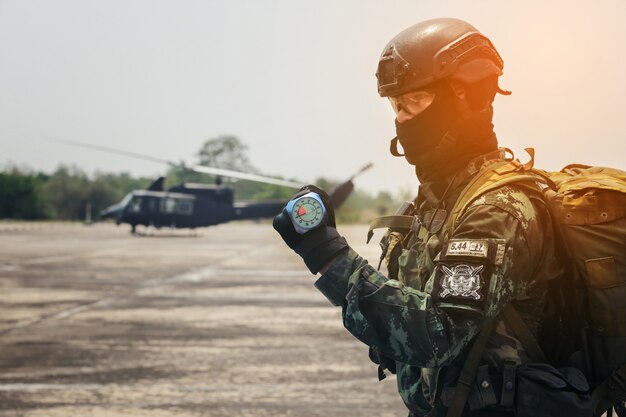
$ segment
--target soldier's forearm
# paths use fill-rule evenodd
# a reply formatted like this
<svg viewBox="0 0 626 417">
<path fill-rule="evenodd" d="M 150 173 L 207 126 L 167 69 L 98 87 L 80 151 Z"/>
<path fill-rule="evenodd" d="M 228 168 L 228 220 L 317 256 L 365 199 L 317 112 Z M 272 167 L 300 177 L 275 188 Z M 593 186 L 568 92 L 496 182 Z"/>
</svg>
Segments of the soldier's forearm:
<svg viewBox="0 0 626 417">
<path fill-rule="evenodd" d="M 350 277 L 356 270 L 367 264 L 367 261 L 361 257 L 350 247 L 348 251 L 337 256 L 326 265 L 321 277 L 315 283 L 316 288 L 322 292 L 331 303 L 336 306 L 341 306 L 345 303 Z"/>
<path fill-rule="evenodd" d="M 451 358 L 450 353 L 453 349 L 450 345 L 449 334 L 440 317 L 441 312 L 432 306 L 430 295 L 406 286 L 395 280 L 388 280 L 375 270 L 360 270 L 361 279 L 349 289 L 344 310 L 344 325 L 355 337 L 384 355 L 400 362 L 420 367 L 433 367 L 445 365 Z"/>
<path fill-rule="evenodd" d="M 451 336 L 448 329 L 455 326 L 444 312 L 432 306 L 430 295 L 406 286 L 395 280 L 390 280 L 372 267 L 351 248 L 345 255 L 338 256 L 315 285 L 328 299 L 334 305 L 343 307 L 344 325 L 355 337 L 385 355 L 398 361 L 424 367 L 440 366 L 450 360 L 450 353 L 458 353 L 466 341 L 456 337 L 456 332 Z M 466 328 L 461 333 L 470 336 Z"/>
</svg>

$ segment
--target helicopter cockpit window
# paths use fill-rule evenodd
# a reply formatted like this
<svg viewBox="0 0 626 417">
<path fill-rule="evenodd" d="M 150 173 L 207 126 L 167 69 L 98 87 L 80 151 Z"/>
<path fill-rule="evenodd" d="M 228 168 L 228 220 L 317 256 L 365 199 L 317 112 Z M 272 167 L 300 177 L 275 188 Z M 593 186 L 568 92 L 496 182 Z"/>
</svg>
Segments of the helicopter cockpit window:
<svg viewBox="0 0 626 417">
<path fill-rule="evenodd" d="M 142 200 L 142 198 L 138 197 L 136 197 L 132 199 L 130 205 L 130 212 L 137 213 L 141 212 Z"/>
<path fill-rule="evenodd" d="M 171 214 L 175 212 L 176 208 L 176 200 L 172 198 L 163 198 L 160 203 L 160 212 L 163 213 Z"/>
<path fill-rule="evenodd" d="M 176 211 L 178 214 L 185 215 L 191 215 L 193 212 L 193 201 L 191 200 L 179 200 L 177 203 Z"/>
<path fill-rule="evenodd" d="M 132 193 L 128 193 L 119 204 L 123 207 L 124 207 L 129 204 L 130 200 L 133 198 L 133 194 Z"/>
</svg>

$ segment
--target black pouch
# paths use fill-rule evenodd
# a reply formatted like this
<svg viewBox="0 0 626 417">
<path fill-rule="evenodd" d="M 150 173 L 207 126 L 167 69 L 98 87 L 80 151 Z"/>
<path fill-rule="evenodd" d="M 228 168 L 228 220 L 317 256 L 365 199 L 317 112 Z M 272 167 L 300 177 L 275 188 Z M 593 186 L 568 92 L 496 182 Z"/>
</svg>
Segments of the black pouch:
<svg viewBox="0 0 626 417">
<path fill-rule="evenodd" d="M 385 356 L 381 354 L 377 351 L 374 348 L 370 347 L 368 352 L 370 360 L 374 363 L 378 365 L 378 375 L 379 381 L 383 380 L 386 376 L 384 372 L 386 369 L 393 374 L 396 374 L 396 362 L 392 359 Z"/>
<path fill-rule="evenodd" d="M 517 384 L 516 417 L 591 417 L 593 413 L 593 404 L 588 383 L 582 372 L 576 368 L 566 367 L 557 369 L 547 364 L 525 364 L 517 368 Z"/>
</svg>

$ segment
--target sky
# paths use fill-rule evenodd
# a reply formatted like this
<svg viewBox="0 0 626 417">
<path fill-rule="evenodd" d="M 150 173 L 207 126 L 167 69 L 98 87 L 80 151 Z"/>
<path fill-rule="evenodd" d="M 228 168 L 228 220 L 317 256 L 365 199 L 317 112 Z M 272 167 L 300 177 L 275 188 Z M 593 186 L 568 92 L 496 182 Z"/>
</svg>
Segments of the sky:
<svg viewBox="0 0 626 417">
<path fill-rule="evenodd" d="M 500 143 L 513 149 L 521 160 L 527 160 L 522 148 L 535 147 L 537 167 L 554 170 L 573 162 L 626 168 L 626 0 L 505 2 L 500 0 L 450 1 L 412 0 L 224 0 L 220 1 L 172 0 L 0 0 L 0 169 L 15 166 L 51 172 L 60 164 L 74 164 L 91 173 L 124 171 L 143 176 L 161 176 L 167 168 L 154 163 L 72 147 L 49 141 L 56 137 L 191 163 L 204 140 L 223 134 L 234 134 L 249 146 L 250 162 L 265 174 L 286 176 L 308 182 L 323 176 L 342 180 L 369 161 L 375 166 L 358 180 L 357 187 L 371 191 L 412 191 L 418 185 L 411 166 L 389 154 L 388 145 L 395 132 L 394 115 L 388 102 L 377 95 L 375 73 L 381 50 L 394 35 L 410 25 L 433 17 L 456 17 L 468 21 L 491 39 L 506 63 L 500 85 L 514 94 L 496 97 L 494 124 Z"/>
</svg>

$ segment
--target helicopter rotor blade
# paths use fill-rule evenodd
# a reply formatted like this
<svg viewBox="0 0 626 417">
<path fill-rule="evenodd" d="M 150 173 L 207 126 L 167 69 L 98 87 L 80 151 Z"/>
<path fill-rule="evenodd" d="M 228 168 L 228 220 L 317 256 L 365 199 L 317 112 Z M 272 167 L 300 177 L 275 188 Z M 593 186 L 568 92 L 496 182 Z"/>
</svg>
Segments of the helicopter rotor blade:
<svg viewBox="0 0 626 417">
<path fill-rule="evenodd" d="M 57 138 L 53 138 L 52 141 L 69 145 L 102 151 L 157 163 L 166 164 L 172 167 L 180 167 L 184 170 L 188 170 L 206 174 L 215 175 L 246 180 L 283 186 L 293 188 L 301 188 L 302 184 L 291 181 L 278 179 L 259 175 L 246 173 L 224 169 L 210 167 L 201 165 L 197 165 L 190 167 L 183 162 L 178 163 L 160 158 L 145 155 L 133 152 L 116 149 L 104 146 L 84 143 L 72 140 Z"/>
<path fill-rule="evenodd" d="M 355 179 L 355 178 L 363 173 L 373 167 L 373 163 L 371 162 L 368 163 L 359 169 L 349 180 L 351 181 Z"/>
<path fill-rule="evenodd" d="M 355 187 L 351 179 L 343 183 L 338 186 L 331 192 L 330 197 L 333 207 L 336 209 L 340 208 L 350 195 Z"/>
<path fill-rule="evenodd" d="M 119 155 L 135 158 L 157 163 L 166 164 L 172 167 L 180 167 L 184 170 L 189 170 L 201 173 L 264 183 L 299 189 L 303 184 L 292 181 L 269 177 L 253 174 L 201 165 L 196 165 L 189 167 L 183 162 L 179 163 L 133 152 L 121 150 L 104 146 L 85 143 L 68 139 L 52 138 L 51 141 L 84 148 L 97 150 Z M 371 168 L 374 165 L 370 162 L 364 166 L 345 182 L 335 189 L 331 198 L 335 207 L 339 207 L 347 198 L 354 188 L 352 181 L 359 175 Z"/>
<path fill-rule="evenodd" d="M 358 176 L 367 170 L 373 167 L 373 163 L 371 162 L 362 167 L 351 177 L 346 181 L 335 188 L 330 195 L 331 201 L 334 208 L 340 208 L 343 204 L 348 198 L 354 189 L 354 185 L 353 180 Z"/>
<path fill-rule="evenodd" d="M 303 184 L 291 181 L 268 177 L 259 175 L 224 169 L 216 168 L 200 165 L 196 165 L 190 168 L 193 171 L 202 173 L 240 179 L 270 184 L 294 188 L 302 188 Z"/>
<path fill-rule="evenodd" d="M 56 138 L 52 138 L 51 141 L 73 146 L 81 147 L 89 149 L 93 149 L 124 156 L 131 157 L 157 163 L 166 164 L 170 166 L 176 167 L 181 165 L 171 161 L 163 159 L 122 150 L 112 148 L 104 146 L 84 143 L 67 139 Z"/>
</svg>

